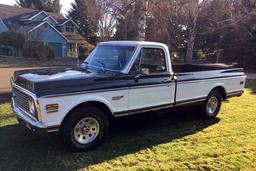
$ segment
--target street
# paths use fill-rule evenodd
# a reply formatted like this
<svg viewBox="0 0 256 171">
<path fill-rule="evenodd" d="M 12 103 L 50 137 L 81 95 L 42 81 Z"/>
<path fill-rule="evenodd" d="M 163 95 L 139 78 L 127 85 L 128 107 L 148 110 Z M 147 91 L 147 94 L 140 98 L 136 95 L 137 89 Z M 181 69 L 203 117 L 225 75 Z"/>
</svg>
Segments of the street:
<svg viewBox="0 0 256 171">
<path fill-rule="evenodd" d="M 10 80 L 14 72 L 14 71 L 19 70 L 23 70 L 30 69 L 32 68 L 1 68 L 0 71 L 0 94 L 8 92 L 10 92 Z"/>
</svg>

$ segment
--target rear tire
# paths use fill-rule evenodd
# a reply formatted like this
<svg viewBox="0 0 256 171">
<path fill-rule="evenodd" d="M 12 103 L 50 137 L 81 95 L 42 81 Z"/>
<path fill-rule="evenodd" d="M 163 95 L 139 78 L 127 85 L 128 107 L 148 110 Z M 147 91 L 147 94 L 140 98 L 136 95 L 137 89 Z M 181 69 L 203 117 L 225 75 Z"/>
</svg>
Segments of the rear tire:
<svg viewBox="0 0 256 171">
<path fill-rule="evenodd" d="M 218 114 L 220 110 L 222 103 L 222 98 L 220 92 L 216 90 L 212 90 L 214 91 L 211 91 L 206 99 L 206 100 L 202 106 L 201 107 L 201 115 L 206 118 L 213 118 L 217 117 Z"/>
<path fill-rule="evenodd" d="M 78 151 L 87 151 L 92 149 L 102 144 L 107 136 L 109 128 L 109 122 L 107 117 L 105 113 L 101 110 L 97 108 L 93 107 L 86 107 L 81 109 L 77 110 L 73 113 L 71 115 L 65 122 L 63 126 L 62 132 L 64 140 L 73 150 Z"/>
</svg>

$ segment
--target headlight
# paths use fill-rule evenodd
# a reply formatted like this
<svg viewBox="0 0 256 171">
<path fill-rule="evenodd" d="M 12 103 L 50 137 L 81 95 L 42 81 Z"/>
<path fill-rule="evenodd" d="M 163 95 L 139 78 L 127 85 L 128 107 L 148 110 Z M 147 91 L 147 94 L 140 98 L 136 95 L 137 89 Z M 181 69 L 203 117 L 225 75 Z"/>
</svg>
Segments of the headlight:
<svg viewBox="0 0 256 171">
<path fill-rule="evenodd" d="M 32 115 L 35 115 L 36 114 L 34 101 L 31 99 L 28 100 L 29 106 L 29 110 Z"/>
</svg>

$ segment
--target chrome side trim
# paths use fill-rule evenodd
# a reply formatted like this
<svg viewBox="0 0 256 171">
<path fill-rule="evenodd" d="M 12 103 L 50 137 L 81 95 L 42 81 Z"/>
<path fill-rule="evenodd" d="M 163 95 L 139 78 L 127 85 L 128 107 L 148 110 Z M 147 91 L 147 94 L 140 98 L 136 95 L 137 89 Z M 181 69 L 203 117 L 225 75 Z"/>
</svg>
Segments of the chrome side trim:
<svg viewBox="0 0 256 171">
<path fill-rule="evenodd" d="M 57 132 L 61 129 L 58 128 L 54 129 L 50 129 L 46 131 L 49 133 Z"/>
<path fill-rule="evenodd" d="M 201 97 L 203 98 L 189 100 L 181 101 L 177 101 L 175 105 L 176 106 L 180 106 L 184 105 L 191 104 L 199 102 L 202 102 L 206 100 L 206 97 Z"/>
<path fill-rule="evenodd" d="M 163 84 L 147 85 L 141 85 L 129 87 L 116 88 L 104 89 L 99 90 L 85 91 L 78 92 L 66 93 L 56 94 L 43 96 L 40 98 L 49 98 L 65 96 L 74 95 L 88 94 L 104 92 L 113 91 L 125 90 L 132 89 L 136 89 L 152 87 L 163 86 L 168 86 L 175 84 L 175 82 L 172 82 Z M 240 76 L 229 77 L 210 79 L 212 78 L 206 79 L 200 80 L 200 79 L 193 81 L 181 81 L 183 82 L 177 81 L 177 84 L 183 84 L 199 82 L 208 81 L 221 80 L 239 78 L 246 78 L 245 74 Z"/>
<path fill-rule="evenodd" d="M 146 109 L 148 108 L 142 109 L 137 109 L 130 111 L 125 112 L 121 112 L 121 114 L 116 113 L 116 115 L 114 112 L 114 117 L 120 117 L 125 116 L 132 115 L 140 113 L 148 112 L 153 111 L 164 109 L 174 107 L 174 105 L 172 104 L 168 105 L 167 105 L 160 107 L 150 108 Z"/>
<path fill-rule="evenodd" d="M 40 98 L 49 98 L 65 96 L 74 95 L 88 94 L 104 92 L 115 91 L 127 90 L 131 89 L 135 89 L 146 88 L 162 86 L 169 86 L 174 84 L 176 83 L 164 83 L 166 84 L 162 84 L 148 85 L 137 86 L 129 87 L 116 88 L 108 89 L 95 90 L 89 91 L 85 91 L 70 93 L 66 93 L 50 95 L 43 96 Z"/>
<path fill-rule="evenodd" d="M 159 84 L 149 85 L 135 86 L 129 87 L 129 89 L 137 89 L 146 88 L 157 87 L 168 86 L 176 84 L 173 82 L 174 83 L 169 82 L 171 83 Z"/>
<path fill-rule="evenodd" d="M 244 92 L 243 90 L 238 90 L 240 91 L 236 91 L 227 93 L 227 98 L 229 98 L 237 96 L 241 96 Z"/>
<path fill-rule="evenodd" d="M 85 91 L 77 92 L 69 93 L 65 93 L 59 94 L 49 95 L 43 96 L 40 98 L 49 98 L 58 97 L 65 96 L 74 95 L 89 94 L 102 92 L 113 91 L 128 90 L 128 87 L 122 87 L 124 88 L 120 88 L 106 89 L 99 90 Z"/>
<path fill-rule="evenodd" d="M 232 79 L 239 78 L 246 78 L 246 76 L 244 75 L 240 75 L 242 76 L 230 76 L 218 78 L 199 78 L 196 80 L 191 81 L 181 80 L 182 81 L 177 80 L 177 83 L 180 84 L 194 83 L 199 82 L 209 81 L 222 80 Z"/>
</svg>

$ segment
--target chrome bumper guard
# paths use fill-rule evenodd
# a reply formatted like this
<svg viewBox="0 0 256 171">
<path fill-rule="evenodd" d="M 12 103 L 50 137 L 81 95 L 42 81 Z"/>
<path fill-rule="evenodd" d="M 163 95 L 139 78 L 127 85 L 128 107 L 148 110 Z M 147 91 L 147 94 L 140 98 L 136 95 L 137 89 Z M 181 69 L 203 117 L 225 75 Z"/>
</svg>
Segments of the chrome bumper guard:
<svg viewBox="0 0 256 171">
<path fill-rule="evenodd" d="M 47 126 L 44 124 L 35 120 L 34 120 L 27 115 L 22 112 L 15 104 L 13 97 L 12 99 L 12 108 L 13 110 L 16 114 L 17 119 L 20 124 L 20 125 L 24 126 L 28 129 L 34 132 L 41 133 L 39 134 L 43 133 L 47 133 L 48 132 L 47 130 Z"/>
</svg>

